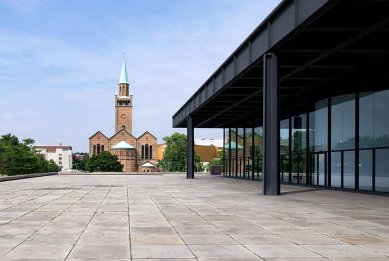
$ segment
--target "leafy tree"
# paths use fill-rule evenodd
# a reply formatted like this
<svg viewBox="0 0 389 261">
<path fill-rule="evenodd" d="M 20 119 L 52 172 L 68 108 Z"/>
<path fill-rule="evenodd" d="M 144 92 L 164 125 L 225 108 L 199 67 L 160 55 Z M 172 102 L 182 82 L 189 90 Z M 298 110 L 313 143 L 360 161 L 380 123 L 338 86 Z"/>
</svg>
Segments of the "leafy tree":
<svg viewBox="0 0 389 261">
<path fill-rule="evenodd" d="M 176 132 L 169 136 L 163 138 L 164 142 L 165 142 L 166 146 L 163 158 L 159 163 L 159 165 L 164 171 L 175 172 L 185 172 L 187 167 L 187 139 L 186 135 L 182 134 Z M 202 171 L 203 167 L 200 161 L 200 158 L 198 154 L 195 154 L 195 171 Z"/>
<path fill-rule="evenodd" d="M 7 134 L 0 137 L 0 173 L 7 175 L 28 174 L 35 173 L 51 171 L 49 172 L 55 172 L 59 170 L 59 168 L 54 162 L 50 162 L 45 160 L 44 156 L 36 153 L 32 148 L 34 141 L 33 139 L 25 139 L 21 144 L 16 136 L 9 134 Z"/>
<path fill-rule="evenodd" d="M 110 172 L 121 171 L 123 170 L 123 166 L 119 161 L 117 155 L 112 155 L 109 151 L 105 151 L 101 153 L 93 156 L 87 159 L 85 166 L 86 171 L 92 172 L 99 171 L 105 171 Z"/>
<path fill-rule="evenodd" d="M 219 166 L 223 167 L 224 163 L 223 158 L 224 160 L 224 152 L 225 151 L 221 150 L 217 152 L 217 158 L 212 159 L 206 167 L 206 170 L 209 171 L 210 171 L 212 166 Z"/>
<path fill-rule="evenodd" d="M 48 172 L 57 172 L 61 170 L 61 166 L 60 168 L 51 158 L 50 161 L 47 162 L 47 168 Z"/>
</svg>

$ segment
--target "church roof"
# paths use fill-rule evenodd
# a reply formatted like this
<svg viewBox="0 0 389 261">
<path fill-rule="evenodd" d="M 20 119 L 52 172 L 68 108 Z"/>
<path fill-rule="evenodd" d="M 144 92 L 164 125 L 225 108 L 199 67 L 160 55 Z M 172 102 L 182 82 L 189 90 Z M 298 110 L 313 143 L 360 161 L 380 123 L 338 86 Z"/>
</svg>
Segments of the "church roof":
<svg viewBox="0 0 389 261">
<path fill-rule="evenodd" d="M 120 79 L 119 83 L 124 83 L 129 84 L 127 74 L 125 59 L 123 59 L 122 67 L 121 70 Z"/>
<path fill-rule="evenodd" d="M 133 146 L 129 144 L 124 141 L 122 141 L 120 142 L 111 148 L 114 149 L 134 149 L 134 147 Z"/>
<path fill-rule="evenodd" d="M 152 163 L 148 161 L 147 161 L 143 163 L 139 166 L 146 167 L 154 167 L 156 166 Z"/>
</svg>

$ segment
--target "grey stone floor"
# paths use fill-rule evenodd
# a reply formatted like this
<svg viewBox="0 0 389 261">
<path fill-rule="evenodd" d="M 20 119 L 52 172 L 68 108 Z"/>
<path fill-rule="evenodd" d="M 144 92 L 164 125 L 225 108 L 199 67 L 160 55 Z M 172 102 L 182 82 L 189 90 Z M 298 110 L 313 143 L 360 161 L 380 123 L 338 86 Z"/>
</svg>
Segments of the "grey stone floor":
<svg viewBox="0 0 389 261">
<path fill-rule="evenodd" d="M 278 197 L 262 196 L 259 187 L 261 183 L 202 175 L 194 180 L 186 180 L 183 175 L 135 176 L 82 176 L 60 175 L 0 183 L 0 260 L 151 260 L 263 260 L 389 260 L 389 197 L 287 186 L 282 187 L 284 194 Z"/>
</svg>

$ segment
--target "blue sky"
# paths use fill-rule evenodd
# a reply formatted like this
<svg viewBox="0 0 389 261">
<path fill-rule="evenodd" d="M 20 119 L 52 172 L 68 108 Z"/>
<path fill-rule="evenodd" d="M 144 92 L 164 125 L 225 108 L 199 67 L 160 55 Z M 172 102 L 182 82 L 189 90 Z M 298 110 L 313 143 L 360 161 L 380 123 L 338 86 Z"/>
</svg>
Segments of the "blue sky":
<svg viewBox="0 0 389 261">
<path fill-rule="evenodd" d="M 123 52 L 126 52 L 127 70 L 134 101 L 134 136 L 139 135 L 148 130 L 157 136 L 159 140 L 175 131 L 185 132 L 185 129 L 173 129 L 171 117 L 252 31 L 276 6 L 281 0 L 107 0 L 0 0 L 0 135 L 11 132 L 21 138 L 31 137 L 39 144 L 52 144 L 59 143 L 72 145 L 75 151 L 87 151 L 89 137 L 99 129 L 109 136 L 114 134 L 114 96 L 117 89 Z M 196 129 L 195 138 L 222 138 L 222 130 Z"/>
</svg>

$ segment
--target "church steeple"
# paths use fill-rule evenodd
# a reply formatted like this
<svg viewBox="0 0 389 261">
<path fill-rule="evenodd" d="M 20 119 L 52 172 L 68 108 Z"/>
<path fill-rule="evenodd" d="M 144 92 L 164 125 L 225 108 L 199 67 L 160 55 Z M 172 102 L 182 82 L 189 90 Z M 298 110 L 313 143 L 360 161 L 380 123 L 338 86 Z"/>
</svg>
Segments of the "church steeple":
<svg viewBox="0 0 389 261">
<path fill-rule="evenodd" d="M 130 93 L 125 60 L 123 56 L 123 61 L 121 71 L 119 83 L 118 85 L 119 89 L 118 95 L 115 95 L 115 133 L 123 129 L 127 130 L 130 133 L 132 133 L 132 94 Z"/>
<path fill-rule="evenodd" d="M 121 71 L 119 84 L 123 83 L 128 84 L 129 84 L 128 80 L 126 66 L 125 59 L 123 56 L 123 61 Z"/>
<path fill-rule="evenodd" d="M 127 73 L 125 59 L 123 56 L 123 61 L 121 71 L 119 83 L 119 96 L 124 97 L 128 97 L 133 94 L 131 94 L 129 89 L 129 85 Z"/>
</svg>

